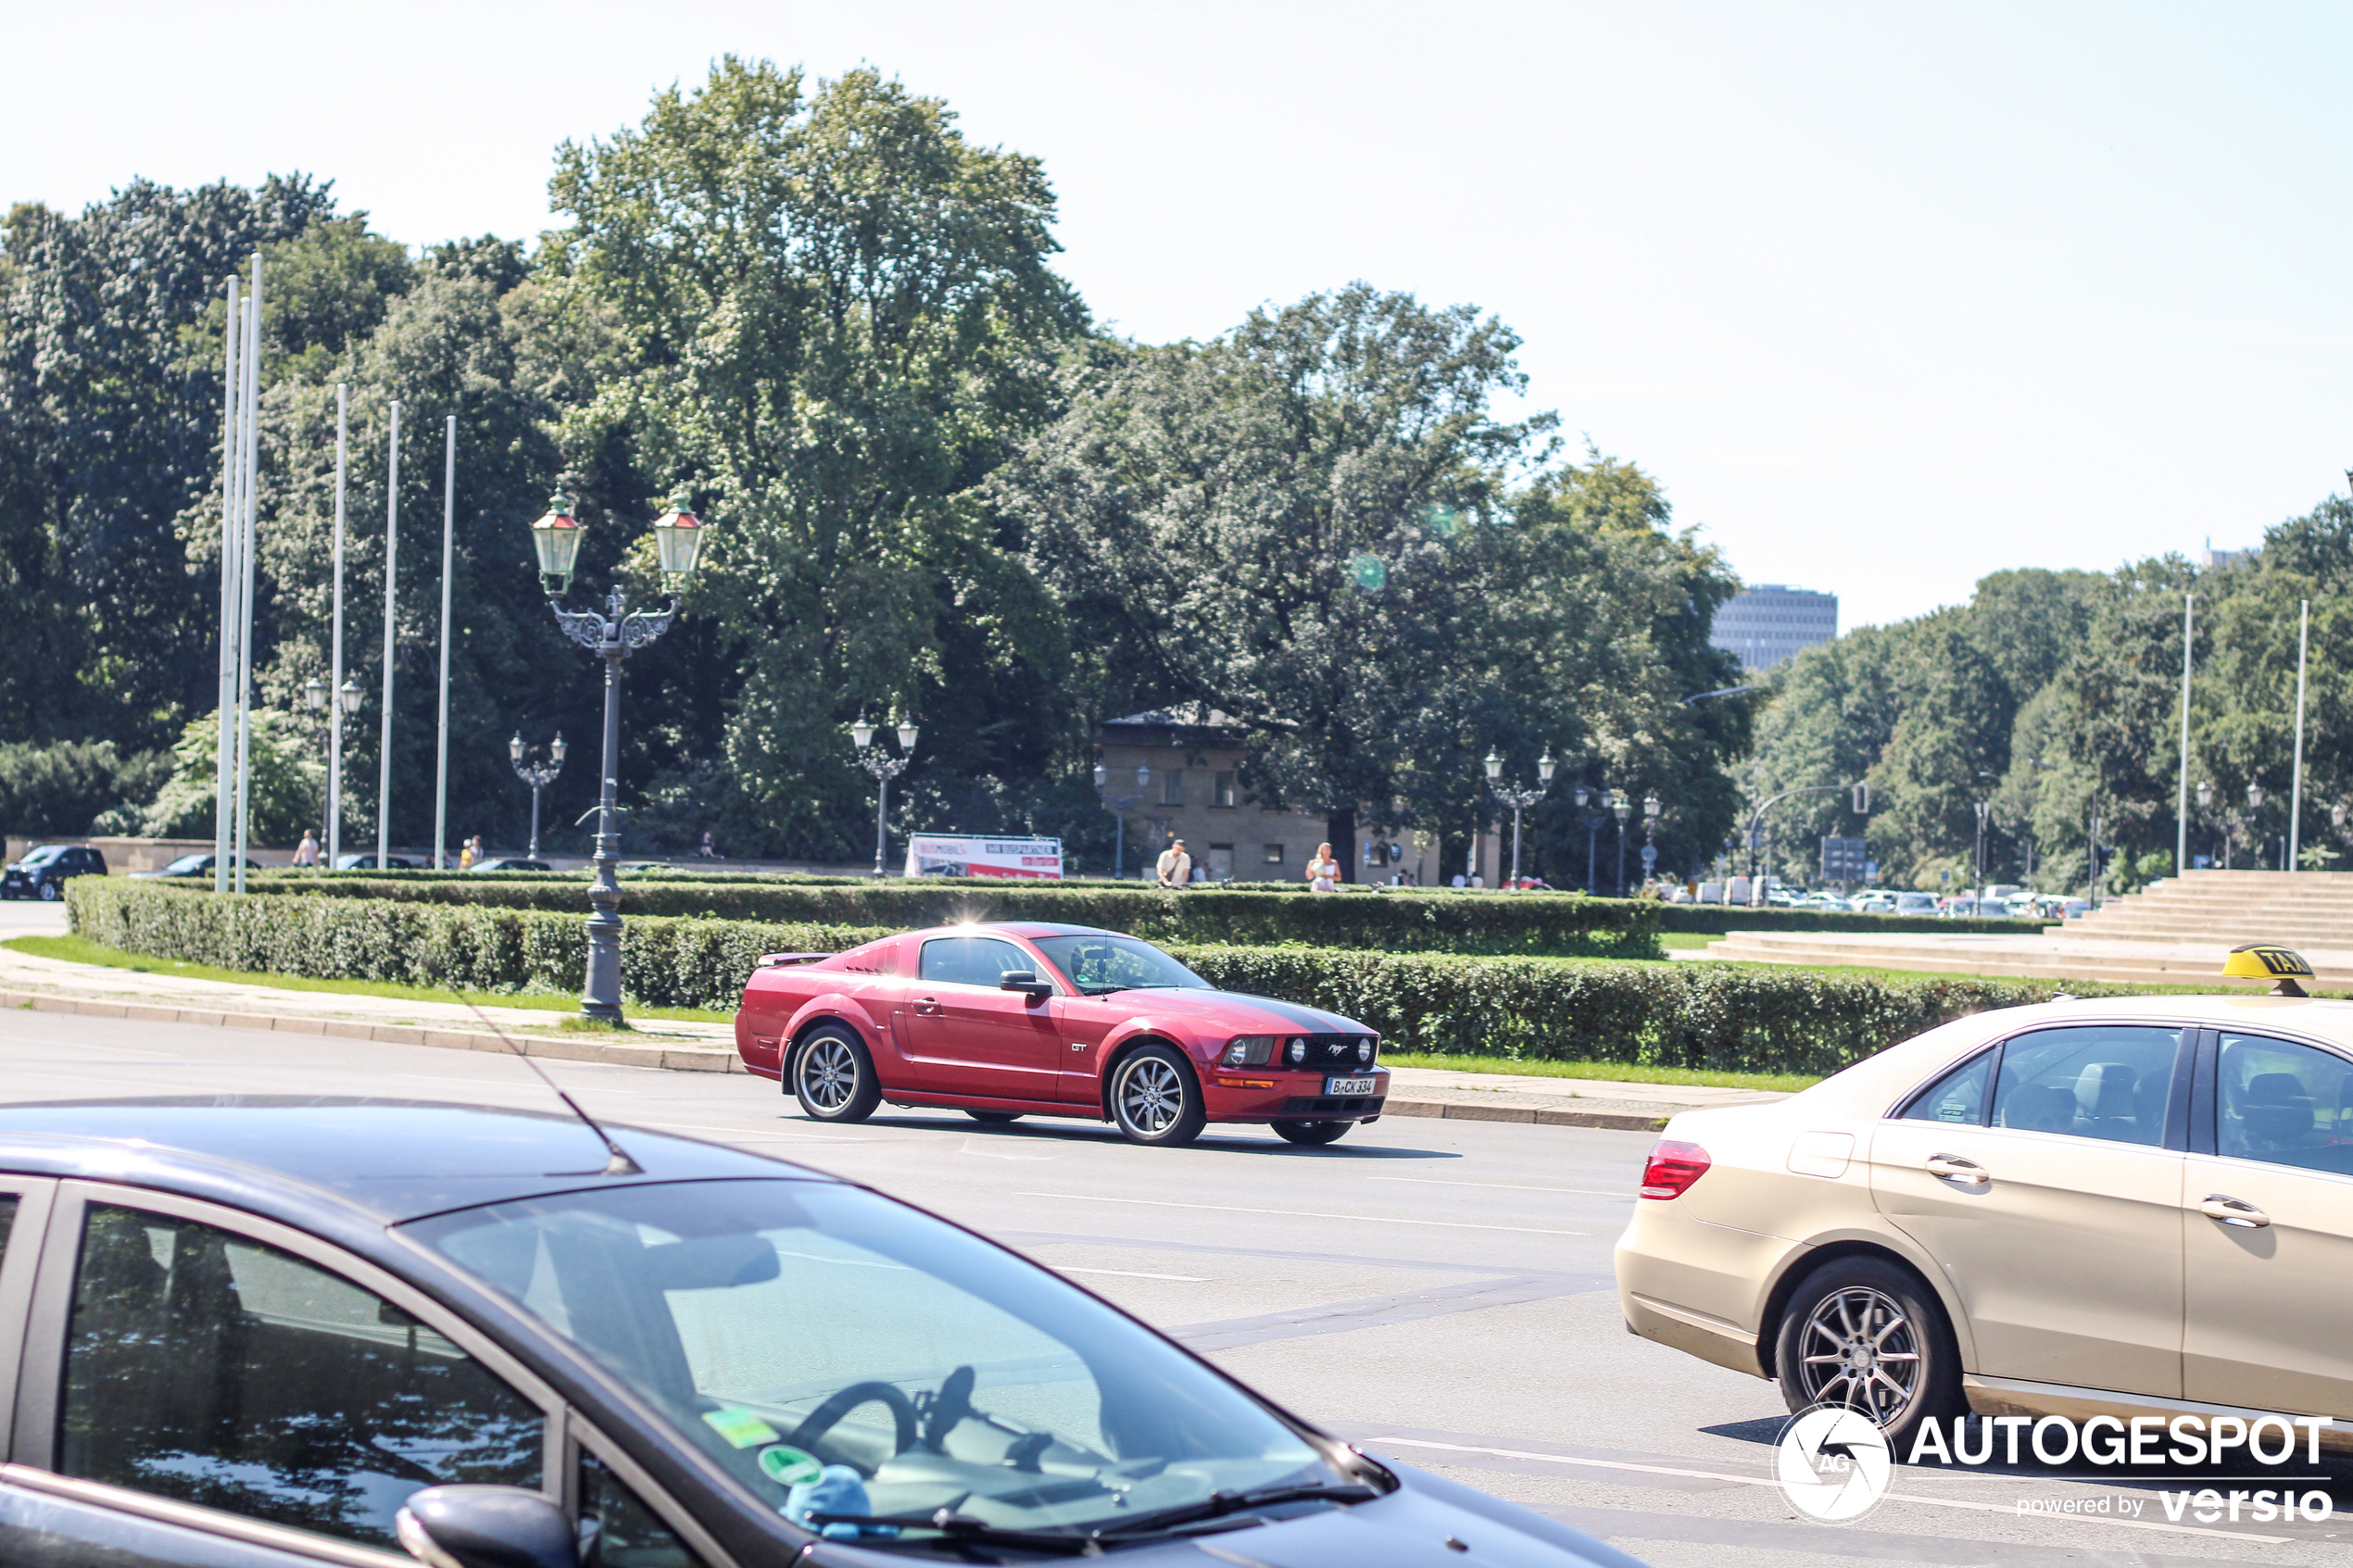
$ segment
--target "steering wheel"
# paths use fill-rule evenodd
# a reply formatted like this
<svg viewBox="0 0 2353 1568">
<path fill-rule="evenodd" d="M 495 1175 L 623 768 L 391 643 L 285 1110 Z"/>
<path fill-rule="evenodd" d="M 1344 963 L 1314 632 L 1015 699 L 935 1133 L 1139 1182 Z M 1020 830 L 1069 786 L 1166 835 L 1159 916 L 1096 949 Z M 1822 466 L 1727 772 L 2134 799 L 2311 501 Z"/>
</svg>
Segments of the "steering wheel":
<svg viewBox="0 0 2353 1568">
<path fill-rule="evenodd" d="M 893 1454 L 903 1453 L 915 1447 L 919 1437 L 919 1419 L 913 1404 L 900 1389 L 889 1383 L 872 1380 L 850 1384 L 826 1399 L 799 1424 L 790 1439 L 796 1447 L 812 1448 L 852 1410 L 867 1402 L 880 1402 L 890 1410 L 894 1422 L 896 1444 Z"/>
</svg>

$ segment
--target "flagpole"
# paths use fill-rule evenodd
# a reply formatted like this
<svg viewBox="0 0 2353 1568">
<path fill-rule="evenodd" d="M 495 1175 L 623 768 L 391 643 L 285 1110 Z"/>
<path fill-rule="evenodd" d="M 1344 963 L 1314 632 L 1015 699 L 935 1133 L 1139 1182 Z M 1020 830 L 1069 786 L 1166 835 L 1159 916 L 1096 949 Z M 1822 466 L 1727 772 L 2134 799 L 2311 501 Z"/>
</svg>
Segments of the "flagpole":
<svg viewBox="0 0 2353 1568">
<path fill-rule="evenodd" d="M 389 789 L 391 781 L 394 671 L 396 639 L 396 544 L 400 404 L 396 399 L 390 404 L 390 432 L 388 454 L 384 598 L 384 638 L 382 679 L 379 803 L 375 870 L 388 870 Z"/>
<path fill-rule="evenodd" d="M 2183 875 L 2187 868 L 2187 819 L 2191 684 L 2194 613 L 2194 595 L 2185 594 L 2180 731 L 2180 771 L 2177 784 L 2177 837 L 2176 877 Z"/>
<path fill-rule="evenodd" d="M 444 555 L 442 564 L 442 579 L 434 847 L 434 870 L 446 870 L 446 826 L 449 710 L 450 624 L 452 596 L 456 420 L 453 414 L 446 419 Z"/>
<path fill-rule="evenodd" d="M 216 817 L 214 882 L 216 894 L 229 891 L 233 793 L 233 711 L 237 662 L 239 470 L 241 466 L 242 357 L 241 290 L 239 278 L 232 273 L 226 283 L 226 323 L 224 336 L 224 399 L 222 449 L 221 569 L 216 749 Z"/>
<path fill-rule="evenodd" d="M 233 886 L 240 896 L 246 891 L 246 863 L 250 845 L 252 631 L 257 561 L 258 360 L 260 354 L 263 308 L 262 257 L 255 254 L 245 320 L 245 340 L 244 375 L 244 462 L 240 572 L 242 583 L 239 626 L 236 759 L 237 790 L 235 840 L 233 851 Z"/>
<path fill-rule="evenodd" d="M 2296 870 L 2300 835 L 2300 796 L 2305 720 L 2307 659 L 2309 648 L 2309 599 L 2301 601 L 2294 757 L 2292 775 L 2291 809 L 2288 837 L 2289 847 L 2287 871 Z"/>
<path fill-rule="evenodd" d="M 347 434 L 348 383 L 337 384 L 336 458 L 333 562 L 333 594 L 330 688 L 328 693 L 330 771 L 327 793 L 327 869 L 333 870 L 340 852 L 340 833 L 343 703 L 341 689 L 344 678 L 344 588 Z"/>
</svg>

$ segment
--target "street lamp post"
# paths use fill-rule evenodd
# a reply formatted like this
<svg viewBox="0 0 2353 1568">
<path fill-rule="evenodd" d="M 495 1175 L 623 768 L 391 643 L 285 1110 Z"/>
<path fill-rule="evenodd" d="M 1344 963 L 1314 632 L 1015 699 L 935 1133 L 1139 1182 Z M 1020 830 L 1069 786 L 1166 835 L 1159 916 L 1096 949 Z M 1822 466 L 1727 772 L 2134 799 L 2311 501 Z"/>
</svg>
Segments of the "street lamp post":
<svg viewBox="0 0 2353 1568">
<path fill-rule="evenodd" d="M 887 788 L 890 780 L 900 775 L 912 763 L 912 753 L 918 737 L 918 727 L 912 721 L 899 722 L 896 729 L 902 754 L 895 758 L 873 746 L 875 731 L 862 715 L 849 727 L 861 766 L 877 780 L 878 786 L 877 835 L 874 874 L 878 878 L 886 875 Z"/>
<path fill-rule="evenodd" d="M 1617 896 L 1622 898 L 1625 895 L 1625 867 L 1626 826 L 1632 810 L 1632 802 L 1626 792 L 1618 791 L 1609 809 L 1617 824 Z"/>
<path fill-rule="evenodd" d="M 1483 763 L 1490 788 L 1499 800 L 1513 809 L 1513 845 L 1510 883 L 1516 889 L 1519 880 L 1522 811 L 1541 800 L 1548 789 L 1556 767 L 1547 749 L 1538 762 L 1540 784 L 1533 789 L 1506 786 L 1500 783 L 1504 762 L 1492 748 Z"/>
<path fill-rule="evenodd" d="M 567 745 L 559 732 L 547 747 L 548 761 L 545 763 L 527 762 L 529 751 L 519 732 L 510 741 L 510 758 L 518 777 L 530 785 L 532 793 L 532 812 L 528 856 L 535 860 L 539 857 L 540 816 L 541 793 L 545 785 L 555 781 L 560 774 L 567 754 Z"/>
<path fill-rule="evenodd" d="M 617 1026 L 622 1023 L 620 948 L 623 922 L 619 914 L 617 773 L 620 733 L 618 699 L 622 663 L 629 652 L 649 646 L 669 629 L 678 609 L 677 590 L 692 576 L 702 542 L 703 525 L 680 498 L 653 525 L 660 566 L 673 595 L 667 609 L 627 611 L 625 592 L 617 584 L 608 593 L 606 611 L 568 611 L 558 602 L 570 586 L 583 530 L 572 512 L 572 498 L 560 492 L 551 496 L 547 512 L 530 525 L 544 592 L 562 633 L 603 659 L 606 665 L 601 780 L 587 929 L 589 947 L 581 1011 L 586 1019 Z"/>
<path fill-rule="evenodd" d="M 1580 822 L 1588 828 L 1587 890 L 1588 895 L 1597 895 L 1597 835 L 1599 826 L 1607 820 L 1612 793 L 1606 787 L 1594 792 L 1580 784 L 1574 789 L 1572 797 Z M 1596 809 L 1588 809 L 1589 798 L 1594 801 Z"/>
<path fill-rule="evenodd" d="M 2246 790 L 2246 798 L 2248 809 L 2247 824 L 2250 831 L 2250 851 L 2254 858 L 2255 869 L 2262 869 L 2262 837 L 2256 830 L 2259 825 L 2259 812 L 2265 797 L 2265 791 L 2258 780 L 2250 779 Z"/>
<path fill-rule="evenodd" d="M 1646 792 L 1642 804 L 1645 822 L 1643 846 L 1641 854 L 1645 885 L 1652 880 L 1657 858 L 1657 852 L 1655 846 L 1655 832 L 1656 823 L 1662 809 L 1662 803 L 1655 791 Z"/>
<path fill-rule="evenodd" d="M 1115 826 L 1114 880 L 1124 880 L 1124 844 L 1125 812 L 1141 804 L 1150 782 L 1149 764 L 1139 764 L 1136 771 L 1137 792 L 1134 796 L 1101 794 L 1103 807 L 1115 815 Z M 1099 792 L 1106 791 L 1109 775 L 1107 768 L 1099 760 L 1093 771 L 1094 783 Z"/>
</svg>

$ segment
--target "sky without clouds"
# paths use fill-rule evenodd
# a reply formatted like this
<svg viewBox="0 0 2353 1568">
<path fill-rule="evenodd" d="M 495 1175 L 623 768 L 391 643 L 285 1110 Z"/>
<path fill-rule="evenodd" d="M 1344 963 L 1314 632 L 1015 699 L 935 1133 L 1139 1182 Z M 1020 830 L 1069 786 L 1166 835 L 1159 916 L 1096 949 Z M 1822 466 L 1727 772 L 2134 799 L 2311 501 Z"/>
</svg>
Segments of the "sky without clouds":
<svg viewBox="0 0 2353 1568">
<path fill-rule="evenodd" d="M 1837 591 L 1847 627 L 1963 599 L 1976 577 L 2008 566 L 2106 567 L 2147 553 L 2246 544 L 2339 485 L 2353 455 L 2346 272 L 2351 9 L 2316 5 L 1502 4 L 1089 6 L 1037 0 L 500 5 L 9 4 L 10 92 L 0 97 L 0 197 L 78 208 L 135 173 L 180 186 L 300 169 L 335 179 L 342 200 L 408 243 L 543 229 L 552 146 L 638 119 L 655 86 L 697 79 L 726 50 L 834 72 L 863 60 L 952 104 L 970 136 L 1040 156 L 1061 194 L 1063 265 L 1101 320 L 1148 341 L 1219 332 L 1249 309 L 1353 280 L 1493 310 L 1523 335 L 1533 406 L 1557 409 L 1569 436 L 1641 463 L 1744 577 Z"/>
</svg>

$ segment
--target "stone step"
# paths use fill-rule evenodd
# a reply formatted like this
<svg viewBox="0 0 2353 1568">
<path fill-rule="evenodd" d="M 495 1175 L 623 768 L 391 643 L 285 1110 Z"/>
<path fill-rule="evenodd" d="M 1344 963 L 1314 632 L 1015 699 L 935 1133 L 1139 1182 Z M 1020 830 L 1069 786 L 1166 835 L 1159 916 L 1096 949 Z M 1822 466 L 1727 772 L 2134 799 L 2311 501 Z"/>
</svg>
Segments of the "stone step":
<svg viewBox="0 0 2353 1568">
<path fill-rule="evenodd" d="M 1707 947 L 1709 959 L 1822 967 L 1864 967 L 1901 972 L 2192 986 L 2221 992 L 2268 990 L 2269 982 L 2231 980 L 2220 975 L 2220 954 L 2208 951 L 2131 954 L 2052 952 L 2003 937 L 1985 947 L 1969 947 L 1953 938 L 1932 938 L 1929 943 L 1906 944 L 1893 936 L 1848 940 L 1780 933 L 1736 933 Z M 2315 963 L 2315 987 L 2353 990 L 2353 955 L 2329 955 Z"/>
</svg>

